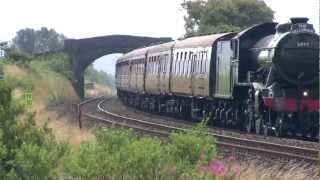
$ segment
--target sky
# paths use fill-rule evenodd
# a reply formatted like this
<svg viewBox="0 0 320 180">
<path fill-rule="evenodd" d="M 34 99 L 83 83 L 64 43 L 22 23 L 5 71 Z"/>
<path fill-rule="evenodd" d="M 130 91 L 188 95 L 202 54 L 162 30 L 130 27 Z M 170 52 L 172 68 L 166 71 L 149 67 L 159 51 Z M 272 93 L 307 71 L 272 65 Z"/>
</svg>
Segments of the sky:
<svg viewBox="0 0 320 180">
<path fill-rule="evenodd" d="M 83 38 L 116 34 L 122 34 L 161 37 L 171 37 L 175 39 L 184 36 L 184 21 L 183 17 L 185 13 L 179 4 L 184 0 L 1 0 L 0 5 L 1 18 L 0 23 L 0 41 L 7 41 L 12 39 L 15 35 L 16 31 L 27 27 L 35 29 L 39 29 L 43 26 L 50 28 L 54 28 L 57 32 L 62 33 L 67 37 L 76 39 Z M 275 21 L 280 22 L 288 22 L 290 17 L 308 17 L 319 33 L 319 0 L 264 0 L 269 7 L 275 11 Z M 95 61 L 96 67 L 114 67 L 114 56 L 109 56 L 112 60 L 113 64 L 102 59 L 106 63 Z"/>
<path fill-rule="evenodd" d="M 70 38 L 82 38 L 115 34 L 123 34 L 138 35 L 160 37 L 169 37 L 178 38 L 184 35 L 184 22 L 183 17 L 185 13 L 179 4 L 184 0 L 87 0 L 1 0 L 0 4 L 1 10 L 0 37 L 0 41 L 11 40 L 17 30 L 28 27 L 38 29 L 42 26 L 56 29 L 56 31 L 62 33 Z M 319 0 L 265 0 L 268 6 L 272 8 L 275 12 L 275 21 L 286 22 L 291 16 L 305 16 L 310 18 L 310 22 L 314 24 L 317 29 L 319 29 Z"/>
</svg>

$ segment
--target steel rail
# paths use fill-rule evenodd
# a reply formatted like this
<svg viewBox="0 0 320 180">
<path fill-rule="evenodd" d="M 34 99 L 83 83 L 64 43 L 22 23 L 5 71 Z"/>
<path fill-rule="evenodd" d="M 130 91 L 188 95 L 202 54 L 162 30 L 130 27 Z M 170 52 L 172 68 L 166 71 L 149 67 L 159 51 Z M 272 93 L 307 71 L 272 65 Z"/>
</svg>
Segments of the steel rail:
<svg viewBox="0 0 320 180">
<path fill-rule="evenodd" d="M 232 148 L 245 152 L 253 152 L 256 154 L 266 154 L 270 155 L 274 157 L 279 157 L 284 158 L 288 160 L 293 159 L 298 160 L 302 160 L 314 163 L 318 162 L 319 158 L 319 150 L 315 149 L 299 147 L 280 144 L 255 140 L 224 135 L 208 132 L 207 134 L 215 137 L 217 142 L 215 143 L 219 146 L 225 147 Z M 169 136 L 171 132 L 175 132 L 190 131 L 190 129 L 186 129 L 169 125 L 156 123 L 128 117 L 113 113 L 108 111 L 102 107 L 102 104 L 111 99 L 109 98 L 99 101 L 97 106 L 98 110 L 112 119 L 107 119 L 94 115 L 88 113 L 84 113 L 84 115 L 90 118 L 101 121 L 107 123 L 112 124 L 123 127 L 130 128 L 143 132 L 159 136 Z M 122 122 L 118 121 L 121 120 Z"/>
</svg>

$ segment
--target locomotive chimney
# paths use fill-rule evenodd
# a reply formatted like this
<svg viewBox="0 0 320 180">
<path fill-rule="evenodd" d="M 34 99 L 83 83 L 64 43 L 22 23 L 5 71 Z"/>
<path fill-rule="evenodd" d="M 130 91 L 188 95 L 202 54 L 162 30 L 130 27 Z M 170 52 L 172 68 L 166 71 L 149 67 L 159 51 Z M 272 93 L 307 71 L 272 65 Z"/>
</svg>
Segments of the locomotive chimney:
<svg viewBox="0 0 320 180">
<path fill-rule="evenodd" d="M 290 19 L 292 23 L 292 24 L 303 23 L 307 23 L 309 19 L 305 17 L 294 17 Z"/>
</svg>

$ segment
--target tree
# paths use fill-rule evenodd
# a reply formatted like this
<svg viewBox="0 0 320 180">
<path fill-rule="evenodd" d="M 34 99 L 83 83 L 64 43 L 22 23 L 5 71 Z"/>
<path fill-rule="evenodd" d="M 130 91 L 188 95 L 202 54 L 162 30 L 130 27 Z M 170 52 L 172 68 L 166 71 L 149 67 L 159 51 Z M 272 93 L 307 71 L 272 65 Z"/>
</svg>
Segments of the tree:
<svg viewBox="0 0 320 180">
<path fill-rule="evenodd" d="M 35 31 L 33 29 L 27 28 L 25 29 L 19 30 L 16 35 L 16 36 L 13 40 L 13 42 L 16 48 L 17 48 L 21 51 L 27 53 L 32 54 L 34 50 L 35 42 Z"/>
<path fill-rule="evenodd" d="M 96 83 L 101 85 L 105 85 L 111 88 L 115 88 L 115 80 L 113 75 L 105 72 L 103 71 L 99 71 L 95 69 L 94 68 L 92 64 L 90 65 L 89 65 L 85 72 L 85 77 L 87 81 Z"/>
<path fill-rule="evenodd" d="M 45 27 L 40 28 L 42 29 L 36 31 L 30 28 L 24 29 L 18 31 L 16 36 L 13 40 L 14 46 L 24 53 L 32 54 L 36 54 L 48 52 L 55 52 L 62 49 L 63 47 L 64 39 L 66 39 L 64 35 L 62 34 L 57 33 L 54 29 L 49 29 Z"/>
<path fill-rule="evenodd" d="M 187 11 L 187 15 L 184 17 L 185 23 L 186 36 L 208 33 L 218 33 L 223 32 L 238 31 L 259 23 L 265 22 L 269 22 L 273 20 L 273 11 L 266 5 L 264 1 L 258 0 L 210 0 L 206 1 L 202 0 L 186 0 L 180 5 Z"/>
</svg>

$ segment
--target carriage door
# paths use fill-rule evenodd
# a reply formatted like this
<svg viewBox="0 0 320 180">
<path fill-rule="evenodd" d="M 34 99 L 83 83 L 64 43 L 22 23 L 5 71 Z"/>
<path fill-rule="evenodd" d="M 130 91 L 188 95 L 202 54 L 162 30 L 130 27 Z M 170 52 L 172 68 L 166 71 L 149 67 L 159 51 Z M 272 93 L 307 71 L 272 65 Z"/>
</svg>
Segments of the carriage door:
<svg viewBox="0 0 320 180">
<path fill-rule="evenodd" d="M 161 93 L 165 92 L 165 88 L 166 76 L 166 56 L 162 54 L 161 56 L 160 54 L 160 66 L 159 70 L 160 68 L 159 77 L 159 89 Z"/>
<path fill-rule="evenodd" d="M 169 81 L 170 65 L 170 59 L 169 54 L 166 53 L 163 58 L 163 68 L 162 77 L 163 75 L 162 82 L 162 89 L 163 93 L 169 92 Z"/>
<path fill-rule="evenodd" d="M 196 73 L 197 65 L 196 58 L 197 58 L 196 54 L 193 54 L 193 51 L 191 55 L 190 54 L 191 60 L 191 84 L 192 94 L 195 95 L 196 93 L 196 80 L 195 82 L 196 78 Z"/>
<path fill-rule="evenodd" d="M 220 97 L 231 97 L 231 65 L 232 51 L 230 45 L 230 41 L 218 41 L 217 44 L 217 48 L 216 67 L 217 67 L 216 72 L 216 95 Z"/>
</svg>

